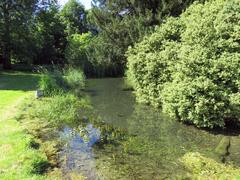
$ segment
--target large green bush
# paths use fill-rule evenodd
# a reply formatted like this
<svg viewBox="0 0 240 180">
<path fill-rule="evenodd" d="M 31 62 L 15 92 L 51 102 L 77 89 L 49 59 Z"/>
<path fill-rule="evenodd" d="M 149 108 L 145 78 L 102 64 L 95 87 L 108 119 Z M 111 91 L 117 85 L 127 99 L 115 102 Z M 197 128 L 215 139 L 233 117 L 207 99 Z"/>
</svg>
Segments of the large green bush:
<svg viewBox="0 0 240 180">
<path fill-rule="evenodd" d="M 130 48 L 127 53 L 128 61 L 128 71 L 127 73 L 128 79 L 134 87 L 137 96 L 138 102 L 150 103 L 156 106 L 160 106 L 161 102 L 160 93 L 163 87 L 163 84 L 171 80 L 172 64 L 175 64 L 178 59 L 177 55 L 179 47 L 177 42 L 180 40 L 180 36 L 182 29 L 180 20 L 173 18 L 169 18 L 161 27 L 157 28 L 156 32 L 151 35 L 146 37 L 140 44 L 136 44 L 134 48 Z"/>
<path fill-rule="evenodd" d="M 162 30 L 173 20 L 181 25 L 170 34 L 180 33 L 179 37 L 169 49 L 166 48 L 166 42 L 172 42 L 172 37 L 158 30 L 155 34 L 157 34 L 154 43 L 150 40 L 154 35 L 148 37 L 149 42 L 145 43 L 143 42 L 135 46 L 134 50 L 129 51 L 128 58 L 129 76 L 134 85 L 138 99 L 145 99 L 153 105 L 162 105 L 164 111 L 181 121 L 192 123 L 200 127 L 209 127 L 224 126 L 227 121 L 239 121 L 240 117 L 240 99 L 239 101 L 240 78 L 240 2 L 236 0 L 216 0 L 203 4 L 195 3 L 182 14 L 180 18 L 174 20 L 170 19 L 158 29 Z M 161 64 L 165 64 L 165 66 L 155 66 L 156 63 Z M 157 67 L 152 69 L 148 67 Z M 154 57 L 154 61 L 150 60 Z"/>
</svg>

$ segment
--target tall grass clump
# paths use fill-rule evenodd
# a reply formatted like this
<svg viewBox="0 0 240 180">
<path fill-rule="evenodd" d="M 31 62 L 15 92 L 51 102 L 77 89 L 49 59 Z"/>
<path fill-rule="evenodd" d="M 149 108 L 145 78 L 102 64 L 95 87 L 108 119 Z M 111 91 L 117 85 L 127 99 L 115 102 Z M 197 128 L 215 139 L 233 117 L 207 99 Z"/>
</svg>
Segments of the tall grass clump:
<svg viewBox="0 0 240 180">
<path fill-rule="evenodd" d="M 43 92 L 45 97 L 46 96 L 52 96 L 56 94 L 60 94 L 64 92 L 66 89 L 66 83 L 65 83 L 63 78 L 63 74 L 59 69 L 55 68 L 53 70 L 49 70 L 45 69 L 40 70 L 41 76 L 41 78 L 39 82 L 39 87 Z"/>
<path fill-rule="evenodd" d="M 69 87 L 69 88 L 73 89 L 82 90 L 85 88 L 86 80 L 85 74 L 84 74 L 82 70 L 72 68 L 68 68 L 65 72 L 64 75 L 64 79 L 66 83 Z"/>
<path fill-rule="evenodd" d="M 52 96 L 66 93 L 69 91 L 75 91 L 78 93 L 85 88 L 86 79 L 84 74 L 82 70 L 80 69 L 69 68 L 63 69 L 54 68 L 53 70 L 49 70 L 43 69 L 41 72 L 42 76 L 39 82 L 39 87 L 43 92 L 45 96 Z"/>
<path fill-rule="evenodd" d="M 44 74 L 43 74 L 39 84 L 40 89 L 43 90 L 45 98 L 37 103 L 35 105 L 32 109 L 30 114 L 31 118 L 35 119 L 39 119 L 46 120 L 52 124 L 53 126 L 57 126 L 65 123 L 70 124 L 75 122 L 80 119 L 80 115 L 79 111 L 83 108 L 90 107 L 87 99 L 82 96 L 81 92 L 85 87 L 85 83 L 86 81 L 85 76 L 82 70 L 73 68 L 59 69 L 54 68 L 54 70 L 50 71 L 43 70 Z"/>
<path fill-rule="evenodd" d="M 183 122 L 194 124 L 199 127 L 224 127 L 227 122 L 236 123 L 240 122 L 240 103 L 239 99 L 240 95 L 240 36 L 239 32 L 240 26 L 240 2 L 237 0 L 214 0 L 203 4 L 199 3 L 195 3 L 191 6 L 178 18 L 173 18 L 167 19 L 165 23 L 158 28 L 154 34 L 145 38 L 146 39 L 128 51 L 128 77 L 133 84 L 136 91 L 137 99 L 142 102 L 146 102 L 158 107 L 162 107 L 163 111 Z"/>
</svg>

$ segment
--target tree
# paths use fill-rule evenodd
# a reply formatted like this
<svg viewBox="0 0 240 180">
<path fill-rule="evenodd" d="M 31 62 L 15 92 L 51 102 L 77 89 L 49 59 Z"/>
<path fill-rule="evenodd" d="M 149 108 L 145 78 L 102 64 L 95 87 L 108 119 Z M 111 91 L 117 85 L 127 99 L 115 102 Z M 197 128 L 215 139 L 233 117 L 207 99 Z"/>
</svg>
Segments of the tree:
<svg viewBox="0 0 240 180">
<path fill-rule="evenodd" d="M 54 3 L 55 4 L 51 4 L 48 8 L 44 8 L 40 9 L 36 15 L 35 20 L 35 32 L 34 32 L 36 51 L 36 55 L 34 59 L 34 64 L 40 64 L 63 63 L 65 57 L 64 56 L 64 52 L 66 45 L 67 41 L 65 31 L 64 33 L 65 28 L 64 24 L 61 22 L 59 12 L 58 6 Z"/>
<path fill-rule="evenodd" d="M 87 26 L 87 14 L 83 5 L 77 0 L 69 0 L 64 6 L 60 13 L 61 14 L 61 18 L 63 22 L 63 23 L 66 27 L 66 31 L 68 35 L 70 35 L 78 33 L 80 34 L 85 33 L 88 31 Z"/>
<path fill-rule="evenodd" d="M 124 68 L 126 64 L 126 60 L 125 53 L 129 46 L 133 46 L 137 42 L 142 40 L 145 35 L 150 33 L 157 25 L 161 24 L 164 18 L 169 15 L 173 16 L 177 16 L 190 4 L 195 0 L 186 0 L 182 1 L 178 0 L 169 1 L 165 0 L 115 0 L 93 0 L 93 7 L 92 12 L 91 23 L 98 27 L 101 38 L 103 46 L 107 46 L 104 48 L 100 48 L 103 50 L 102 53 L 107 55 L 111 53 L 111 61 L 119 65 L 122 73 Z M 99 56 L 103 58 L 97 61 L 104 61 L 109 57 Z M 109 46 L 112 48 L 107 48 Z"/>
<path fill-rule="evenodd" d="M 71 66 L 76 67 L 81 67 L 81 68 L 87 76 L 91 74 L 91 63 L 88 58 L 87 56 L 87 52 L 90 44 L 91 39 L 92 41 L 92 37 L 91 33 L 85 33 L 83 34 L 74 34 L 69 37 L 68 38 L 68 44 L 66 49 L 65 54 L 67 61 Z"/>
<path fill-rule="evenodd" d="M 2 43 L 1 46 L 2 50 L 2 54 L 3 68 L 6 69 L 11 69 L 11 61 L 10 57 L 11 49 L 11 40 L 12 26 L 20 19 L 18 15 L 22 16 L 23 11 L 27 6 L 26 1 L 22 1 L 24 2 L 21 5 L 20 1 L 14 0 L 16 1 L 12 1 L 4 0 L 0 2 L 0 12 L 1 10 L 0 18 L 0 22 L 1 30 L 0 34 Z M 31 4 L 31 5 L 35 3 L 32 0 L 31 2 L 27 2 Z"/>
<path fill-rule="evenodd" d="M 27 26 L 30 22 L 33 15 L 37 10 L 37 7 L 47 3 L 51 3 L 51 0 L 41 1 L 41 3 L 37 0 L 1 0 L 0 3 L 0 39 L 1 43 L 0 47 L 2 52 L 2 56 L 3 68 L 6 69 L 11 69 L 11 56 L 12 52 L 14 49 L 14 41 L 18 35 L 22 32 L 22 28 Z"/>
</svg>

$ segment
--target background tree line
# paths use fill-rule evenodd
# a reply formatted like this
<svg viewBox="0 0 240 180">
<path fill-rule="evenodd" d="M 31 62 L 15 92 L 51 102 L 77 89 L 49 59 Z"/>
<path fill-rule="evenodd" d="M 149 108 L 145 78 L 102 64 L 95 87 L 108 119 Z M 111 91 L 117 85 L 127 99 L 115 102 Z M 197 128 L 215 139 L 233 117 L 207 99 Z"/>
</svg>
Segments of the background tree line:
<svg viewBox="0 0 240 180">
<path fill-rule="evenodd" d="M 73 66 L 80 66 L 88 76 L 116 76 L 123 75 L 126 63 L 126 59 L 125 54 L 129 46 L 133 46 L 137 42 L 141 41 L 144 36 L 152 32 L 157 25 L 161 24 L 164 18 L 168 16 L 177 16 L 191 4 L 195 0 L 176 0 L 172 1 L 166 0 L 120 0 L 93 0 L 91 10 L 85 10 L 84 6 L 77 0 L 70 0 L 61 8 L 56 0 L 2 0 L 0 3 L 0 61 L 3 65 L 3 69 L 11 69 L 12 64 L 20 63 L 32 65 L 55 64 L 69 64 Z"/>
</svg>

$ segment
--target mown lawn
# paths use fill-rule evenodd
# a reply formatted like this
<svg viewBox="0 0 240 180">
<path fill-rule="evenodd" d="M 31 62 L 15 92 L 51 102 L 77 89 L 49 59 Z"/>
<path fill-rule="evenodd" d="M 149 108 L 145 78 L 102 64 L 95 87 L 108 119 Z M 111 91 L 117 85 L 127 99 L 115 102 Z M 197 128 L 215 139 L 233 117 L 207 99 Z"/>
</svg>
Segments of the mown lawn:
<svg viewBox="0 0 240 180">
<path fill-rule="evenodd" d="M 13 117 L 17 114 L 18 107 L 26 96 L 33 94 L 33 90 L 37 89 L 37 84 L 39 79 L 39 75 L 27 73 L 17 72 L 0 72 L 0 179 L 12 180 L 19 179 L 44 179 L 41 175 L 41 168 L 47 164 L 47 160 L 46 156 L 36 149 L 32 148 L 31 145 L 33 141 L 33 137 L 27 133 L 18 121 Z"/>
<path fill-rule="evenodd" d="M 37 84 L 40 77 L 36 74 L 25 73 L 21 72 L 0 72 L 0 120 L 2 120 L 4 116 L 4 114 L 9 107 L 9 106 L 13 106 L 16 102 L 24 96 L 30 93 L 37 88 Z"/>
</svg>

